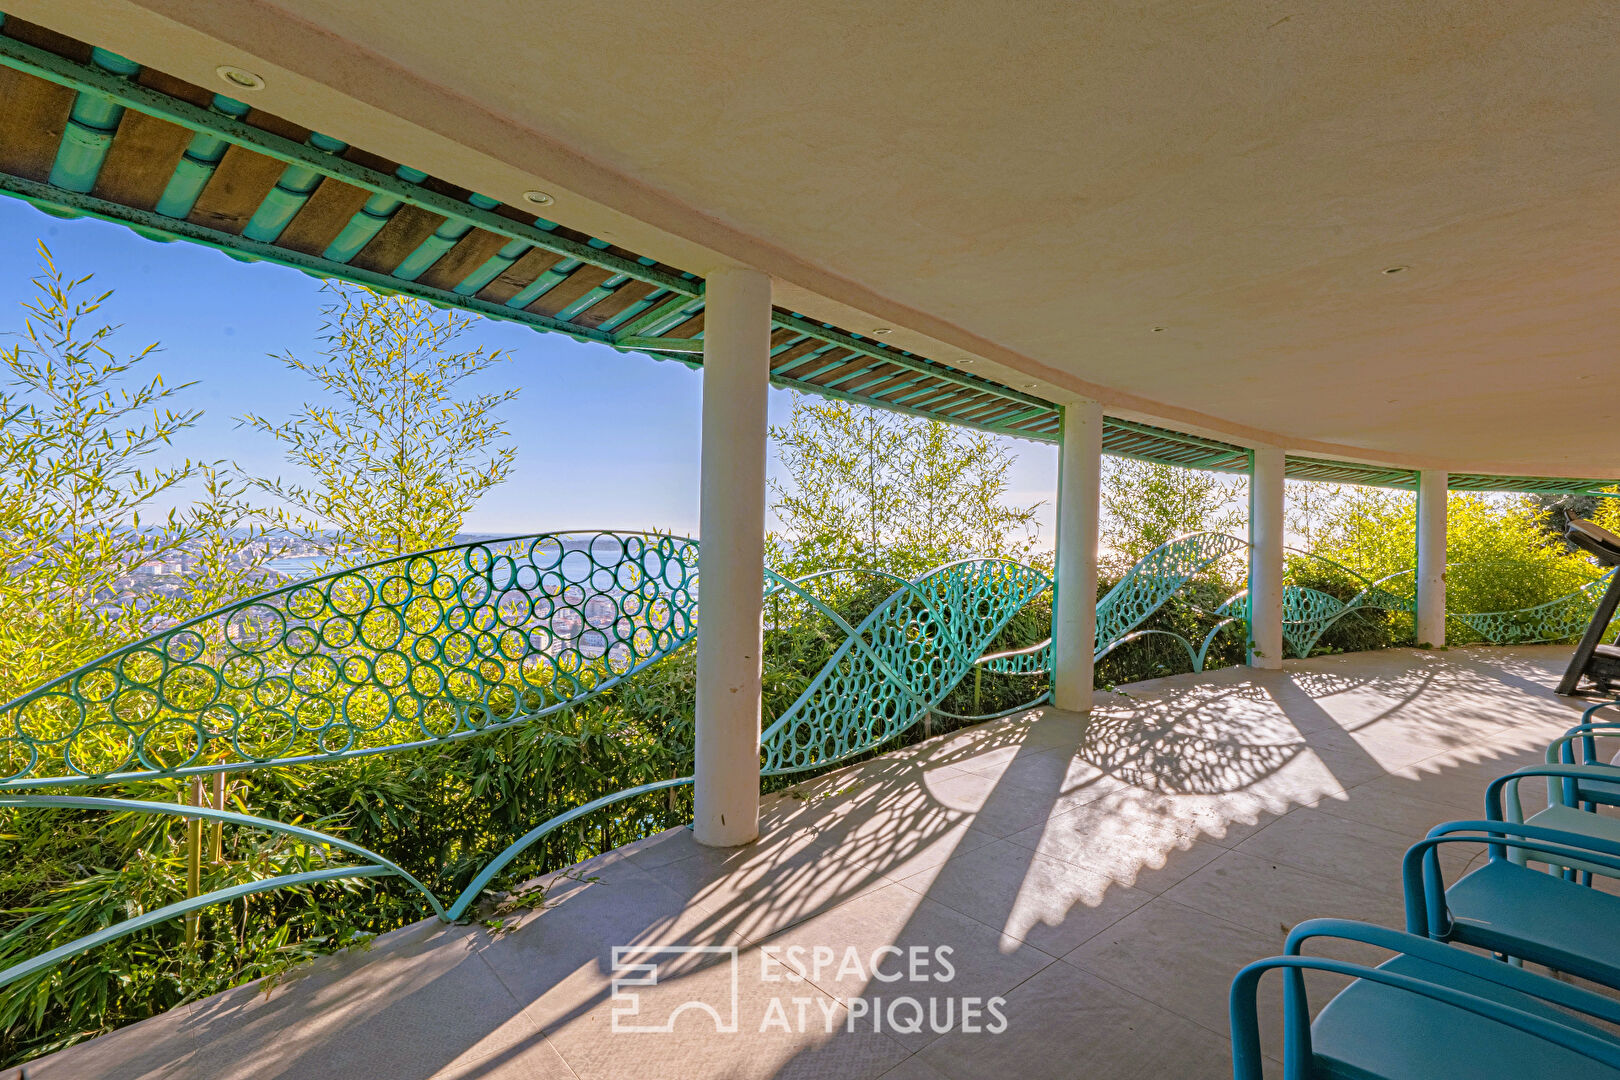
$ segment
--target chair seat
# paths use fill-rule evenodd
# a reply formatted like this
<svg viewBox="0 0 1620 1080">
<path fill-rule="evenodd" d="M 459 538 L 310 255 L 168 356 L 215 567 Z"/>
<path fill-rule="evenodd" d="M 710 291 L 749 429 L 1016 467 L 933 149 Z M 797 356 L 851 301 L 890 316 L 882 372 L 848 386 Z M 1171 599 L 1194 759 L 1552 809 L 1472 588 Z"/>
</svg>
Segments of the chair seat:
<svg viewBox="0 0 1620 1080">
<path fill-rule="evenodd" d="M 1620 1071 L 1496 1022 L 1412 993 L 1362 980 L 1356 981 L 1329 1002 L 1312 1025 L 1313 1076 L 1338 1080 L 1432 1080 L 1439 1077 L 1466 1077 L 1470 1080 L 1522 1080 L 1534 1076 L 1577 1076 L 1585 1080 L 1617 1080 Z M 1386 970 L 1448 986 L 1611 1038 L 1600 1030 L 1547 1003 L 1496 984 L 1407 956 L 1398 956 L 1379 966 Z"/>
<path fill-rule="evenodd" d="M 1556 802 L 1528 817 L 1524 823 L 1620 843 L 1620 818 L 1586 811 Z M 1608 868 L 1573 860 L 1560 864 L 1579 870 L 1589 870 L 1599 875 L 1613 877 L 1616 873 Z"/>
<path fill-rule="evenodd" d="M 1620 936 L 1607 930 L 1620 924 L 1620 897 L 1568 881 L 1563 877 L 1500 860 L 1492 860 L 1463 876 L 1446 891 L 1446 902 L 1453 919 L 1452 940 L 1529 960 L 1620 989 Z"/>
</svg>

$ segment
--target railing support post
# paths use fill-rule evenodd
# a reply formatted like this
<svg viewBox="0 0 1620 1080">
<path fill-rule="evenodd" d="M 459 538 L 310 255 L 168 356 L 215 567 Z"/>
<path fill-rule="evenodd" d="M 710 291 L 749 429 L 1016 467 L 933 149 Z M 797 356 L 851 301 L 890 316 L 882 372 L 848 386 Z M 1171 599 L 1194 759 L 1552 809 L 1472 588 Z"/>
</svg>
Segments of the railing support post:
<svg viewBox="0 0 1620 1080">
<path fill-rule="evenodd" d="M 201 870 L 203 839 L 203 820 L 199 817 L 187 818 L 187 900 L 201 895 Z M 186 915 L 184 930 L 185 945 L 190 948 L 195 946 L 199 927 L 200 914 L 193 912 Z M 201 776 L 193 776 L 189 784 L 189 803 L 199 807 L 205 804 Z"/>
<path fill-rule="evenodd" d="M 1096 638 L 1097 566 L 1103 418 L 1102 405 L 1091 400 L 1064 405 L 1058 489 L 1053 615 L 1053 704 L 1059 708 L 1074 711 L 1088 711 L 1093 705 Z"/>
<path fill-rule="evenodd" d="M 1446 640 L 1446 569 L 1448 472 L 1423 470 L 1419 474 L 1419 483 L 1417 495 L 1416 642 L 1434 647 L 1444 647 Z"/>
<path fill-rule="evenodd" d="M 1250 666 L 1265 669 L 1280 669 L 1283 656 L 1283 624 L 1285 493 L 1285 453 L 1280 447 L 1260 447 L 1251 452 L 1249 515 L 1249 581 L 1250 637 L 1248 662 Z"/>
<path fill-rule="evenodd" d="M 771 283 L 768 276 L 752 269 L 729 267 L 710 273 L 706 285 L 700 467 L 699 588 L 695 731 L 694 838 L 707 846 L 736 846 L 758 836 L 766 455 L 771 323 Z"/>
<path fill-rule="evenodd" d="M 227 773 L 217 771 L 212 778 L 212 792 L 211 807 L 222 811 L 226 809 Z M 218 820 L 213 823 L 212 836 L 212 862 L 217 865 L 223 862 L 223 820 Z"/>
</svg>

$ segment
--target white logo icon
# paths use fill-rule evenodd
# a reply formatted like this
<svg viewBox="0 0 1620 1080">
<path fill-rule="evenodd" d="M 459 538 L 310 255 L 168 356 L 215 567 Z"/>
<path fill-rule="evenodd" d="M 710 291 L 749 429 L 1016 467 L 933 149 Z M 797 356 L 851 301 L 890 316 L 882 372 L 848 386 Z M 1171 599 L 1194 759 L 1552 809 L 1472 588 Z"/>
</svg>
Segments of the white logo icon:
<svg viewBox="0 0 1620 1080">
<path fill-rule="evenodd" d="M 671 1033 L 680 1014 L 689 1010 L 706 1013 L 714 1020 L 716 1033 L 736 1033 L 738 1029 L 738 946 L 613 946 L 612 967 L 617 976 L 612 981 L 612 1032 L 617 1033 Z M 721 1008 L 710 1002 L 690 999 L 681 1001 L 665 1013 L 661 1007 L 655 1012 L 642 1013 L 641 993 L 628 987 L 658 987 L 662 962 L 693 956 L 725 956 L 729 965 L 729 999 Z"/>
</svg>

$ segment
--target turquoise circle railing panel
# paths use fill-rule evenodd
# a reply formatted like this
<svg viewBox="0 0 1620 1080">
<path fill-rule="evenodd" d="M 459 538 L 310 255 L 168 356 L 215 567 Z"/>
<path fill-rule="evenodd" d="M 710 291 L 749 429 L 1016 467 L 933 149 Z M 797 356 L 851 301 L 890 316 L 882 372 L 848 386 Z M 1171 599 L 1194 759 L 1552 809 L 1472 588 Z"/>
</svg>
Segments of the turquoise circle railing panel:
<svg viewBox="0 0 1620 1080">
<path fill-rule="evenodd" d="M 1594 616 L 1599 599 L 1616 571 L 1612 569 L 1574 592 L 1539 605 L 1516 610 L 1479 613 L 1448 613 L 1448 617 L 1461 623 L 1492 644 L 1524 644 L 1567 640 L 1581 635 Z"/>
<path fill-rule="evenodd" d="M 959 684 L 1014 615 L 1052 585 L 1040 570 L 1002 559 L 974 559 L 945 565 L 910 581 L 876 571 L 862 572 L 891 581 L 896 587 L 858 626 L 852 626 L 808 591 L 809 578 L 795 581 L 773 575 L 773 590 L 793 594 L 834 622 L 845 637 L 830 659 L 804 691 L 762 734 L 762 766 L 765 774 L 791 773 L 824 766 L 880 745 L 919 722 Z"/>
<path fill-rule="evenodd" d="M 600 532 L 538 535 L 454 545 L 293 582 L 131 644 L 0 707 L 0 788 L 149 778 L 335 759 L 453 740 L 533 719 L 584 700 L 689 642 L 695 630 L 697 544 L 689 539 L 641 533 Z"/>
<path fill-rule="evenodd" d="M 1097 604 L 1097 655 L 1104 654 L 1170 600 L 1191 580 L 1223 559 L 1248 549 L 1247 541 L 1226 534 L 1202 532 L 1179 537 L 1159 546 L 1139 560 Z"/>
</svg>

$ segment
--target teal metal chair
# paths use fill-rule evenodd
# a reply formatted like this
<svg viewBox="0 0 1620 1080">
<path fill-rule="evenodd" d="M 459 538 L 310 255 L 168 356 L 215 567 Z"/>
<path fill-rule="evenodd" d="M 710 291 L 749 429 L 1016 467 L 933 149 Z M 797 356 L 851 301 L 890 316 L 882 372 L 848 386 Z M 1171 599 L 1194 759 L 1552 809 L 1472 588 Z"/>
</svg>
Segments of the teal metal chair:
<svg viewBox="0 0 1620 1080">
<path fill-rule="evenodd" d="M 1284 978 L 1283 1080 L 1411 1080 L 1456 1077 L 1472 1080 L 1523 1080 L 1527 1077 L 1565 1075 L 1591 1080 L 1620 1079 L 1620 1041 L 1587 1020 L 1620 1023 L 1620 1001 L 1416 935 L 1347 920 L 1321 919 L 1301 923 L 1287 937 L 1284 954 L 1247 965 L 1233 980 L 1229 1003 L 1235 1080 L 1262 1080 L 1264 1063 L 1258 1020 L 1258 983 L 1269 970 L 1281 970 Z M 1375 968 L 1301 953 L 1303 944 L 1316 937 L 1368 944 L 1395 954 Z M 1311 969 L 1352 977 L 1354 981 L 1327 1003 L 1312 1023 L 1303 974 Z"/>
<path fill-rule="evenodd" d="M 1510 851 L 1522 852 L 1529 861 L 1585 867 L 1620 877 L 1620 844 L 1523 824 L 1482 820 L 1450 822 L 1436 827 L 1405 853 L 1402 870 L 1408 932 L 1442 942 L 1453 942 L 1484 949 L 1518 961 L 1531 961 L 1620 990 L 1620 937 L 1607 931 L 1620 924 L 1620 896 L 1585 887 L 1557 874 L 1536 869 L 1509 856 Z M 1437 854 L 1442 846 L 1459 844 L 1485 845 L 1488 861 L 1445 886 Z"/>
<path fill-rule="evenodd" d="M 1620 768 L 1610 765 L 1567 764 L 1559 763 L 1523 768 L 1493 780 L 1486 788 L 1486 816 L 1493 821 L 1537 827 L 1563 833 L 1574 847 L 1620 844 L 1620 818 L 1595 812 L 1595 804 L 1608 801 L 1606 786 L 1620 781 Z M 1541 809 L 1526 816 L 1522 788 L 1523 781 L 1544 777 L 1547 782 L 1547 804 Z M 1592 874 L 1620 877 L 1616 872 L 1593 862 L 1576 859 L 1564 864 L 1564 874 L 1571 879 L 1582 874 L 1589 885 Z M 1522 848 L 1509 856 L 1516 862 L 1524 863 L 1526 855 Z M 1559 740 L 1548 753 L 1562 753 L 1562 747 L 1570 745 Z M 1564 738 L 1579 739 L 1583 732 Z"/>
<path fill-rule="evenodd" d="M 1565 781 L 1562 799 L 1550 792 L 1549 805 L 1558 802 L 1590 810 L 1598 804 L 1620 807 L 1620 767 L 1611 762 L 1602 760 L 1597 750 L 1596 739 L 1602 736 L 1620 738 L 1620 721 L 1596 721 L 1592 718 L 1601 710 L 1616 707 L 1620 702 L 1601 702 L 1583 711 L 1582 721 L 1548 746 L 1546 756 L 1546 764 L 1581 765 L 1613 770 L 1615 780 Z"/>
</svg>

